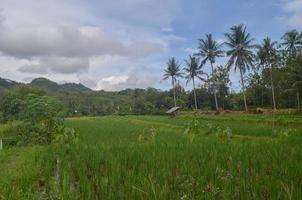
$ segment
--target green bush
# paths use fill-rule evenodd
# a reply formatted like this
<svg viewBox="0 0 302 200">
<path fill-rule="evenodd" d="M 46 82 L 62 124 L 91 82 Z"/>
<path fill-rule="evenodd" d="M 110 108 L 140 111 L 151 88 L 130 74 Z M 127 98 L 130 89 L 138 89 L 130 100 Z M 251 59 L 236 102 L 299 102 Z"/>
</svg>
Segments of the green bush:
<svg viewBox="0 0 302 200">
<path fill-rule="evenodd" d="M 64 116 L 62 112 L 63 106 L 60 101 L 52 97 L 46 96 L 28 95 L 25 100 L 25 105 L 21 115 L 21 119 L 25 122 L 19 126 L 17 131 L 19 140 L 21 142 L 24 144 L 40 144 L 51 143 L 53 139 L 53 135 L 59 132 L 63 127 L 64 129 L 63 116 Z"/>
<path fill-rule="evenodd" d="M 20 98 L 18 94 L 10 92 L 11 93 L 7 93 L 4 97 L 1 104 L 0 109 L 2 112 L 3 121 L 6 122 L 16 120 L 18 120 L 22 111 L 24 107 L 24 101 Z"/>
<path fill-rule="evenodd" d="M 3 112 L 0 111 L 0 124 L 3 123 L 4 123 Z"/>
<path fill-rule="evenodd" d="M 43 127 L 38 124 L 32 124 L 29 122 L 23 122 L 17 126 L 15 130 L 14 130 L 16 133 L 15 137 L 17 138 L 18 144 L 19 145 L 23 145 L 40 144 L 44 144 L 48 142 L 48 139 L 46 131 Z"/>
<path fill-rule="evenodd" d="M 12 121 L 14 122 L 10 122 L 5 124 L 0 124 L 0 138 L 8 138 L 12 136 L 16 131 L 16 127 L 19 126 L 20 123 L 23 123 L 19 121 Z"/>
<path fill-rule="evenodd" d="M 8 123 L 2 129 L 3 134 L 10 138 L 14 138 L 18 141 L 17 144 L 22 145 L 48 144 L 54 141 L 58 134 L 66 134 L 64 123 L 64 106 L 60 101 L 53 97 L 46 96 L 42 96 L 38 94 L 33 94 L 21 95 L 17 93 L 8 93 L 4 98 L 1 107 L 3 111 L 3 121 Z"/>
</svg>

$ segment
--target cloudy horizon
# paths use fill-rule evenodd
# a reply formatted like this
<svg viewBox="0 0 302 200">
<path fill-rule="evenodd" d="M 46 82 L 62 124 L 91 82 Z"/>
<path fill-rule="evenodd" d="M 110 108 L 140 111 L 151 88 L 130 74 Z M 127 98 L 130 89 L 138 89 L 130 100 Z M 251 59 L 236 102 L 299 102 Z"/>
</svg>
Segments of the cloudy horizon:
<svg viewBox="0 0 302 200">
<path fill-rule="evenodd" d="M 293 29 L 302 30 L 302 0 L 249 0 L 245 1 L 231 0 L 227 2 L 219 0 L 192 0 L 188 1 L 180 0 L 115 0 L 111 1 L 99 0 L 45 0 L 41 1 L 35 0 L 1 0 L 0 9 L 0 77 L 7 78 L 21 82 L 28 82 L 34 78 L 44 77 L 59 83 L 70 82 L 81 83 L 90 88 L 97 90 L 121 90 L 127 88 L 142 88 L 153 87 L 161 89 L 170 89 L 170 81 L 162 81 L 162 76 L 167 60 L 171 57 L 175 57 L 184 65 L 183 59 L 196 50 L 198 39 L 211 32 L 219 42 L 224 40 L 223 34 L 233 25 L 243 23 L 247 26 L 249 31 L 256 42 L 260 42 L 265 36 L 269 36 L 278 41 L 284 32 Z M 237 73 L 231 72 L 231 79 L 233 83 L 232 88 L 236 91 L 239 87 Z M 221 59 L 216 64 L 224 64 L 225 60 Z M 205 66 L 207 72 L 210 66 Z"/>
</svg>

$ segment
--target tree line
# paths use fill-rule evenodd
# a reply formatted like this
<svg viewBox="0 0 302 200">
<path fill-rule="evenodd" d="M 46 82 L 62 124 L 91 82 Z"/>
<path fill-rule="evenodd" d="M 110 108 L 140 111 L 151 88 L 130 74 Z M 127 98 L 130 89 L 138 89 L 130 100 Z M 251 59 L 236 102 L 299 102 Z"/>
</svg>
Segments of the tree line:
<svg viewBox="0 0 302 200">
<path fill-rule="evenodd" d="M 167 91 L 153 88 L 141 89 L 127 89 L 115 92 L 111 91 L 97 91 L 74 89 L 59 89 L 49 82 L 40 87 L 41 81 L 33 85 L 19 85 L 12 87 L 0 86 L 0 121 L 8 120 L 10 112 L 8 108 L 14 111 L 25 105 L 17 103 L 24 101 L 23 97 L 33 94 L 40 96 L 52 96 L 59 100 L 63 105 L 65 116 L 92 116 L 114 114 L 160 114 L 174 106 L 178 106 L 185 110 L 199 109 L 206 110 L 251 110 L 257 107 L 277 109 L 286 108 L 293 108 L 300 109 L 300 100 L 302 91 L 302 57 L 301 53 L 302 45 L 302 34 L 295 30 L 287 32 L 277 42 L 269 38 L 264 38 L 262 44 L 256 44 L 244 25 L 238 25 L 230 28 L 229 32 L 225 34 L 225 43 L 218 43 L 211 34 L 207 34 L 203 39 L 198 40 L 198 51 L 186 59 L 182 67 L 175 57 L 168 60 L 163 79 L 170 79 L 173 87 Z M 234 91 L 230 89 L 231 83 L 229 75 L 232 69 L 240 74 L 241 91 Z M 192 90 L 185 90 L 184 86 L 180 84 L 180 78 L 185 78 L 188 84 L 192 84 Z M 217 58 L 226 57 L 226 64 L 217 64 Z M 205 66 L 211 67 L 210 74 L 205 73 Z M 9 101 L 5 99 L 15 99 Z"/>
<path fill-rule="evenodd" d="M 282 36 L 280 42 L 274 41 L 268 37 L 264 38 L 262 44 L 254 44 L 255 40 L 247 30 L 246 26 L 242 24 L 231 27 L 228 33 L 225 33 L 225 42 L 220 44 L 213 38 L 212 34 L 207 34 L 205 38 L 199 40 L 198 52 L 192 55 L 185 61 L 185 66 L 182 70 L 178 61 L 173 57 L 168 61 L 163 80 L 171 78 L 174 98 L 174 105 L 176 106 L 175 82 L 180 78 L 185 78 L 188 82 L 192 81 L 194 97 L 194 108 L 198 109 L 198 103 L 196 95 L 196 88 L 195 83 L 197 79 L 201 80 L 208 88 L 208 92 L 212 93 L 215 104 L 215 109 L 218 110 L 223 106 L 219 105 L 217 99 L 217 94 L 221 87 L 225 87 L 228 82 L 222 81 L 221 77 L 217 77 L 217 71 L 229 73 L 233 69 L 240 74 L 241 92 L 243 98 L 244 110 L 248 112 L 248 103 L 254 106 L 269 106 L 264 101 L 264 95 L 267 95 L 266 100 L 270 98 L 271 106 L 274 110 L 277 109 L 275 84 L 277 84 L 279 94 L 278 97 L 279 102 L 278 104 L 280 108 L 291 107 L 291 103 L 287 102 L 283 99 L 282 95 L 290 95 L 294 92 L 297 98 L 296 103 L 299 110 L 300 108 L 300 98 L 302 79 L 301 69 L 302 67 L 301 57 L 302 41 L 302 34 L 295 30 L 287 32 Z M 214 66 L 218 57 L 226 57 L 227 62 L 225 66 L 215 67 Z M 211 68 L 211 74 L 209 75 L 204 72 L 203 67 L 208 63 Z M 271 94 L 266 93 L 271 89 Z M 260 96 L 261 103 L 258 102 Z M 246 73 L 249 73 L 247 78 Z"/>
</svg>

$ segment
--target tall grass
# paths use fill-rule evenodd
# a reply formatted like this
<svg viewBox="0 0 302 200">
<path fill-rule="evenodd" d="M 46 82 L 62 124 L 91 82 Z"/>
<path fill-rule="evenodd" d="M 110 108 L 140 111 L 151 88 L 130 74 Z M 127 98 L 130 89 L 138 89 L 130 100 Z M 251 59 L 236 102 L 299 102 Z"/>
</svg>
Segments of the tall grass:
<svg viewBox="0 0 302 200">
<path fill-rule="evenodd" d="M 240 120 L 228 120 L 234 116 L 204 116 L 198 119 L 201 124 L 211 123 L 224 127 L 230 127 L 234 135 L 233 139 L 218 138 L 215 134 L 205 135 L 202 131 L 192 141 L 183 133 L 185 125 L 191 120 L 191 116 L 173 118 L 165 117 L 137 117 L 133 116 L 119 117 L 115 116 L 96 118 L 67 120 L 67 125 L 74 128 L 79 135 L 79 141 L 76 145 L 62 146 L 55 145 L 28 149 L 22 154 L 17 148 L 0 152 L 0 161 L 12 159 L 15 154 L 19 154 L 22 161 L 10 164 L 14 166 L 24 166 L 22 173 L 15 170 L 11 170 L 16 175 L 6 179 L 6 184 L 0 184 L 0 197 L 14 199 L 131 199 L 302 199 L 302 151 L 301 126 L 285 122 L 291 118 L 283 117 L 278 125 L 269 117 L 264 117 L 261 122 L 252 116 L 245 116 Z M 297 130 L 288 135 L 280 136 L 275 132 L 281 132 L 290 128 Z M 0 162 L 1 170 L 11 167 Z M 6 173 L 0 173 L 4 178 Z M 0 177 L 0 183 L 5 179 Z M 28 159 L 28 163 L 23 161 Z"/>
</svg>

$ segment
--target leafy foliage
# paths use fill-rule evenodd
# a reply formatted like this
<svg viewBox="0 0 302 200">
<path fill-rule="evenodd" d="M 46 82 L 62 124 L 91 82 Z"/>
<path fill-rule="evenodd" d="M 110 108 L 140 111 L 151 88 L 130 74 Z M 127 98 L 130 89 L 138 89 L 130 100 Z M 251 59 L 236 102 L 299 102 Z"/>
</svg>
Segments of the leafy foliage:
<svg viewBox="0 0 302 200">
<path fill-rule="evenodd" d="M 203 58 L 202 63 L 203 64 L 204 64 L 209 61 L 212 64 L 216 62 L 216 58 L 221 57 L 222 57 L 224 53 L 222 49 L 222 45 L 224 44 L 220 44 L 215 40 L 213 39 L 212 34 L 207 34 L 206 37 L 206 39 L 199 39 L 199 44 L 198 48 L 199 52 L 195 55 L 197 55 Z"/>
<path fill-rule="evenodd" d="M 255 45 L 252 37 L 243 24 L 232 27 L 225 35 L 226 42 L 220 43 L 213 38 L 212 34 L 208 34 L 203 38 L 199 40 L 198 52 L 189 58 L 186 68 L 191 67 L 190 74 L 187 70 L 187 79 L 193 76 L 192 66 L 198 66 L 203 65 L 203 69 L 209 63 L 212 70 L 211 76 L 205 78 L 206 82 L 197 82 L 194 90 L 185 90 L 178 79 L 183 77 L 180 64 L 175 57 L 169 58 L 163 79 L 172 79 L 172 90 L 164 91 L 155 88 L 139 89 L 126 89 L 118 92 L 102 91 L 93 91 L 80 84 L 67 83 L 61 85 L 44 78 L 38 78 L 27 84 L 19 83 L 6 79 L 0 79 L 0 104 L 5 101 L 12 102 L 9 106 L 0 108 L 1 115 L 0 120 L 5 121 L 22 117 L 15 115 L 23 105 L 14 96 L 16 92 L 21 96 L 31 93 L 41 96 L 45 95 L 55 97 L 63 103 L 68 116 L 93 116 L 115 114 L 123 115 L 130 114 L 162 114 L 174 104 L 179 106 L 186 110 L 196 108 L 196 103 L 200 109 L 207 110 L 212 109 L 241 110 L 248 105 L 253 108 L 260 107 L 269 108 L 273 107 L 280 108 L 301 108 L 300 101 L 302 92 L 301 75 L 302 33 L 295 30 L 285 33 L 281 40 L 276 42 L 267 37 L 263 41 L 261 45 Z M 242 91 L 230 90 L 229 69 L 234 68 L 240 71 Z M 217 59 L 225 54 L 228 58 L 226 65 L 214 66 Z M 242 100 L 239 95 L 245 95 Z M 13 93 L 10 97 L 6 93 Z M 195 56 L 195 61 L 191 62 Z M 200 64 L 197 60 L 201 59 Z M 214 99 L 210 96 L 214 95 Z"/>
<path fill-rule="evenodd" d="M 253 50 L 256 46 L 252 44 L 252 43 L 254 39 L 250 37 L 252 36 L 246 31 L 246 27 L 241 24 L 240 25 L 231 27 L 230 29 L 230 33 L 225 33 L 225 34 L 227 41 L 225 44 L 229 49 L 226 53 L 229 58 L 228 63 L 227 61 L 226 67 L 227 67 L 229 71 L 233 65 L 235 69 L 235 72 L 238 68 L 239 69 L 241 78 L 242 90 L 244 100 L 245 110 L 248 111 L 246 98 L 245 93 L 245 86 L 244 79 L 243 75 L 244 75 L 246 71 L 250 70 L 250 68 L 254 66 L 254 62 L 255 56 L 252 50 Z"/>
<path fill-rule="evenodd" d="M 282 37 L 283 42 L 280 44 L 282 45 L 286 48 L 285 49 L 288 53 L 290 57 L 294 58 L 297 54 L 298 51 L 301 50 L 302 46 L 302 34 L 300 33 L 296 30 L 293 30 L 286 32 Z"/>
<path fill-rule="evenodd" d="M 200 63 L 199 59 L 193 56 L 189 56 L 189 60 L 185 60 L 186 64 L 186 66 L 184 69 L 184 70 L 186 74 L 185 78 L 187 79 L 187 85 L 192 79 L 193 87 L 194 97 L 195 105 L 195 109 L 197 109 L 197 108 L 196 89 L 195 88 L 195 78 L 199 79 L 200 80 L 205 81 L 207 80 L 203 77 L 206 75 L 208 75 L 202 70 L 202 66 Z"/>
<path fill-rule="evenodd" d="M 174 57 L 170 59 L 169 60 L 167 64 L 167 68 L 164 75 L 163 80 L 165 80 L 169 78 L 171 78 L 172 82 L 173 91 L 174 105 L 175 107 L 177 105 L 176 101 L 176 97 L 175 84 L 177 80 L 177 78 L 182 77 L 183 75 L 181 71 L 180 64 L 176 60 Z"/>
<path fill-rule="evenodd" d="M 64 112 L 64 106 L 60 101 L 53 97 L 43 95 L 39 95 L 31 93 L 25 94 L 23 90 L 19 90 L 19 92 L 13 93 L 8 93 L 4 98 L 2 102 L 1 106 L 3 113 L 4 122 L 8 122 L 17 125 L 11 126 L 6 130 L 11 134 L 5 134 L 17 140 L 19 145 L 47 144 L 52 143 L 58 136 L 56 135 L 60 134 L 69 137 L 69 133 L 68 130 L 65 130 L 64 121 Z M 18 121 L 18 123 L 14 123 L 14 121 Z M 71 134 L 72 138 L 74 134 Z"/>
</svg>

